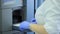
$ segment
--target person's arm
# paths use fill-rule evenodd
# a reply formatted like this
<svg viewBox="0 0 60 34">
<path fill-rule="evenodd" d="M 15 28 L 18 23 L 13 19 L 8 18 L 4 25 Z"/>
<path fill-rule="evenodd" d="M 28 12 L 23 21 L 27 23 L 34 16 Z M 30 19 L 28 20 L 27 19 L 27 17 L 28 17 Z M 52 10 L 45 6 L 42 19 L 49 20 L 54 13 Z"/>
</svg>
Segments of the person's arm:
<svg viewBox="0 0 60 34">
<path fill-rule="evenodd" d="M 48 34 L 43 25 L 34 24 L 30 24 L 30 29 L 38 34 Z"/>
</svg>

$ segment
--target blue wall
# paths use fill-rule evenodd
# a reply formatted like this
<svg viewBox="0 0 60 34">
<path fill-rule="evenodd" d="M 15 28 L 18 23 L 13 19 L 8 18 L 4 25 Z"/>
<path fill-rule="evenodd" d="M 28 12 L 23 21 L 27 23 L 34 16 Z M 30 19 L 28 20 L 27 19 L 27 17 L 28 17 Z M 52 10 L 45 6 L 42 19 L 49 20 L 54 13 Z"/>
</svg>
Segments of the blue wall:
<svg viewBox="0 0 60 34">
<path fill-rule="evenodd" d="M 26 16 L 27 19 L 26 20 L 30 22 L 33 17 L 34 19 L 34 0 L 27 0 L 27 18 Z M 36 6 L 37 8 L 42 4 L 44 0 L 36 0 L 37 2 L 36 1 Z"/>
<path fill-rule="evenodd" d="M 34 0 L 27 0 L 27 21 L 29 21 L 30 22 L 33 17 L 34 19 Z"/>
</svg>

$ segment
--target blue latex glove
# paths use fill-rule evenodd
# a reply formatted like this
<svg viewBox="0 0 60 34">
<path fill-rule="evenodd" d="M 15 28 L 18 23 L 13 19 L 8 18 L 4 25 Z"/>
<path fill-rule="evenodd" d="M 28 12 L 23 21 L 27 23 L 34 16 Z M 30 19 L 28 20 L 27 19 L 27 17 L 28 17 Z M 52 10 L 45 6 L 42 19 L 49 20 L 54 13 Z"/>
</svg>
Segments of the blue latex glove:
<svg viewBox="0 0 60 34">
<path fill-rule="evenodd" d="M 22 31 L 26 29 L 29 29 L 30 23 L 26 21 L 22 21 L 24 22 L 20 23 L 19 29 Z"/>
<path fill-rule="evenodd" d="M 30 23 L 36 24 L 37 23 L 35 19 L 32 19 L 31 22 L 24 21 L 21 23 L 20 24 L 19 29 L 22 31 L 26 29 L 29 29 Z"/>
<path fill-rule="evenodd" d="M 36 19 L 34 17 L 31 21 L 31 23 L 36 24 L 37 24 Z"/>
</svg>

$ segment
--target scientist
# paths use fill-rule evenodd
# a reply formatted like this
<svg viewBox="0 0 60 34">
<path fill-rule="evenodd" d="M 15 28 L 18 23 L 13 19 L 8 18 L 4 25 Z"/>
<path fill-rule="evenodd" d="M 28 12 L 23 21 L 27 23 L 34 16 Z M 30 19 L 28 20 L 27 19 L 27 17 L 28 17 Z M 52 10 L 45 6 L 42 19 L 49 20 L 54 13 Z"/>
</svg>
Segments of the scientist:
<svg viewBox="0 0 60 34">
<path fill-rule="evenodd" d="M 60 4 L 60 0 L 45 0 L 45 1 L 36 11 L 35 17 L 36 21 L 35 23 L 30 23 L 25 21 L 21 23 L 20 28 L 20 30 L 29 29 L 30 29 L 38 34 L 59 34 L 59 30 L 58 32 L 60 25 L 59 26 L 58 28 L 58 24 L 60 24 Z M 36 23 L 37 21 L 37 25 Z"/>
</svg>

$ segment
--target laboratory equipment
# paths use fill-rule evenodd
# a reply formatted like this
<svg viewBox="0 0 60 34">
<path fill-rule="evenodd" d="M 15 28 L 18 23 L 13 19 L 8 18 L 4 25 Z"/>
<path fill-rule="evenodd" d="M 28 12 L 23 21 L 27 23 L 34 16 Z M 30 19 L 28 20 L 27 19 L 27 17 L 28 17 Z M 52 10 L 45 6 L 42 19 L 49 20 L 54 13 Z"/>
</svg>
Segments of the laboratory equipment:
<svg viewBox="0 0 60 34">
<path fill-rule="evenodd" d="M 19 26 L 16 25 L 16 24 L 20 24 L 20 22 L 24 21 L 25 20 L 29 21 L 31 19 L 31 17 L 33 18 L 34 17 L 34 8 L 33 7 L 34 7 L 34 0 L 32 0 L 33 3 L 31 3 L 31 0 L 28 1 L 28 0 L 0 0 L 0 33 L 2 33 L 2 34 L 7 34 L 7 33 L 12 34 L 8 32 L 11 32 L 14 26 L 15 26 L 15 28 L 19 28 Z M 32 8 L 30 6 L 32 6 Z M 31 9 L 31 11 L 29 9 Z M 20 15 L 18 15 L 19 13 Z M 18 16 L 16 16 L 17 14 Z M 29 15 L 31 15 L 30 17 Z M 31 4 L 31 5 L 28 5 Z M 19 12 L 19 11 L 21 11 Z M 28 13 L 26 14 L 26 13 Z M 20 16 L 18 17 L 18 16 Z M 25 2 L 24 1 L 25 1 Z M 24 11 L 23 10 L 24 10 Z M 15 14 L 14 14 L 15 13 Z M 31 14 L 30 13 L 31 13 Z M 17 26 L 17 27 L 16 27 Z"/>
<path fill-rule="evenodd" d="M 12 13 L 14 10 L 21 9 L 21 8 L 23 5 L 23 1 L 21 0 L 0 0 L 0 33 L 5 34 L 6 34 L 11 31 L 12 31 L 12 26 L 13 22 L 11 21 L 13 21 L 12 18 Z M 11 33 L 10 32 L 10 34 L 11 34 Z"/>
</svg>

